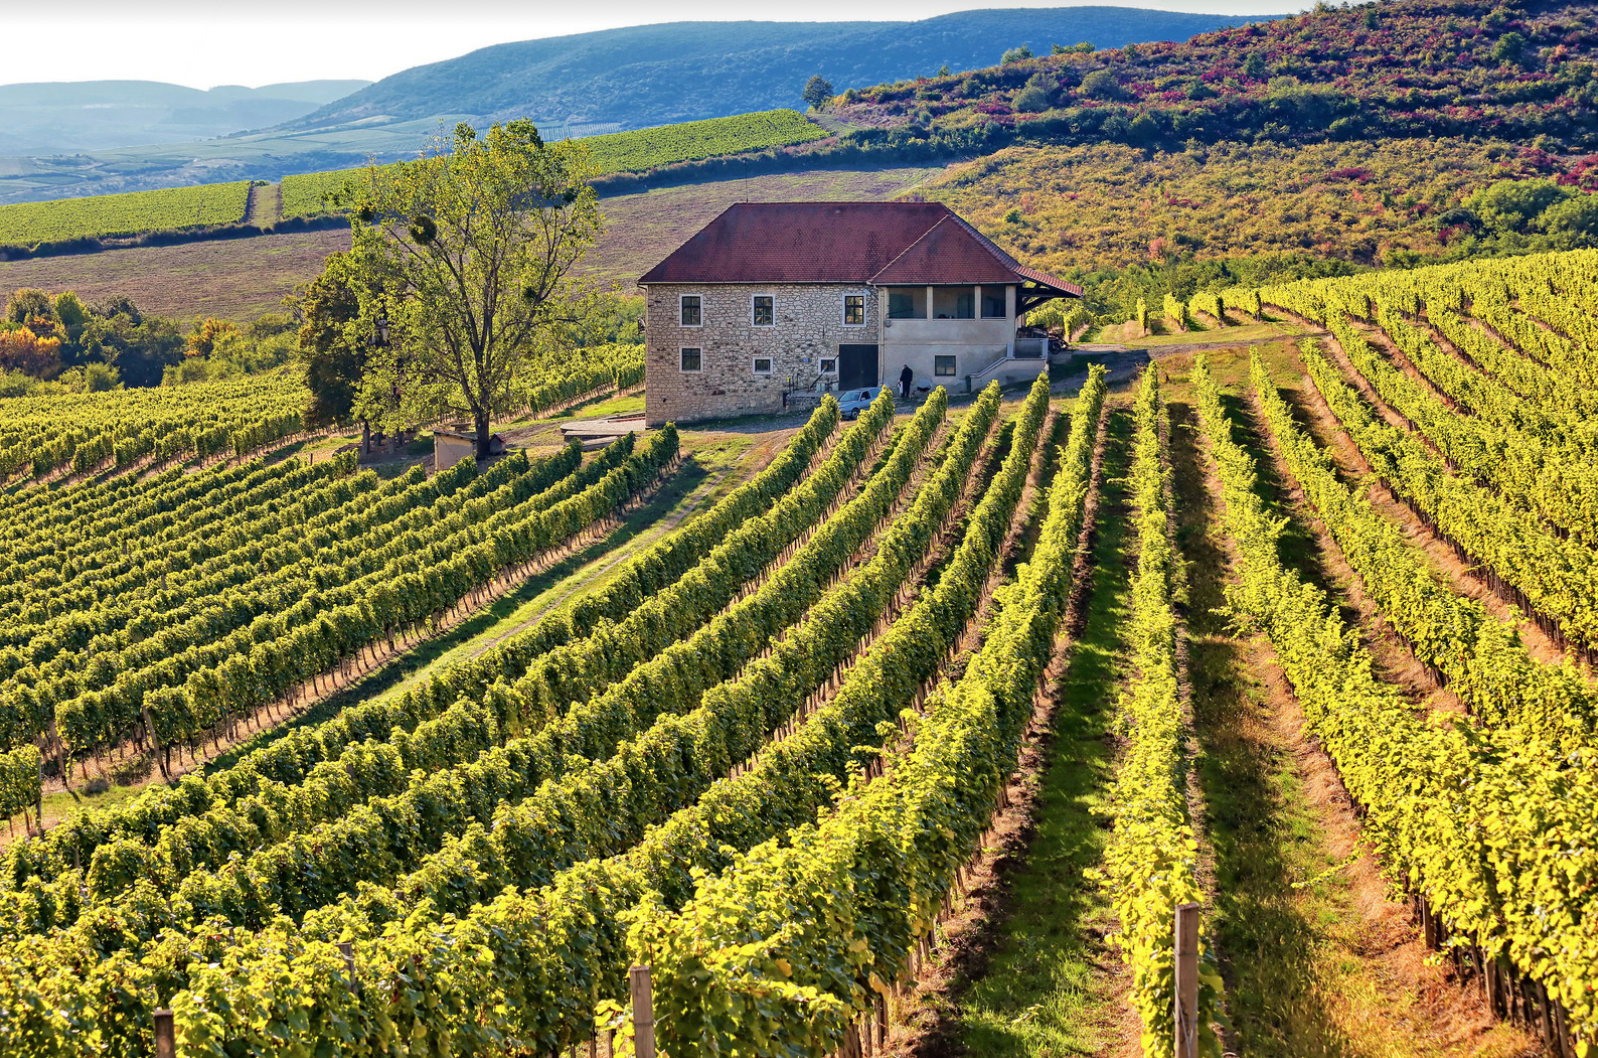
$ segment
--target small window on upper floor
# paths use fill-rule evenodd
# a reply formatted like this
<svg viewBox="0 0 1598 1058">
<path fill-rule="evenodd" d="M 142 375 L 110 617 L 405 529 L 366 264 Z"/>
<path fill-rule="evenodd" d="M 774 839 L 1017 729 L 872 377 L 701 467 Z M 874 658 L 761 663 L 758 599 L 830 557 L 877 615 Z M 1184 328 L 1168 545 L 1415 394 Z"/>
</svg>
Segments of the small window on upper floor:
<svg viewBox="0 0 1598 1058">
<path fill-rule="evenodd" d="M 702 322 L 701 298 L 697 295 L 681 295 L 680 300 L 680 321 L 682 326 L 700 326 Z"/>
<path fill-rule="evenodd" d="M 775 322 L 774 315 L 774 298 L 769 295 L 754 295 L 753 300 L 753 317 L 752 321 L 754 326 L 773 326 Z"/>
<path fill-rule="evenodd" d="M 865 299 L 864 295 L 845 295 L 844 302 L 843 322 L 845 326 L 864 326 L 866 321 Z"/>
<path fill-rule="evenodd" d="M 985 319 L 1003 319 L 1006 315 L 1006 288 L 1002 286 L 985 286 L 981 287 L 981 316 Z"/>
</svg>

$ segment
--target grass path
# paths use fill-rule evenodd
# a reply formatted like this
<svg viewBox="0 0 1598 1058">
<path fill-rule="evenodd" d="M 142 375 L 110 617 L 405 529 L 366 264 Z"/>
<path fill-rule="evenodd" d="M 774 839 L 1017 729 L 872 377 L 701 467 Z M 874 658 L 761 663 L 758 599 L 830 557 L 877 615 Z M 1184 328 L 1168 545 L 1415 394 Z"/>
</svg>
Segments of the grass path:
<svg viewBox="0 0 1598 1058">
<path fill-rule="evenodd" d="M 901 1050 L 922 1058 L 962 1054 L 988 1056 L 1060 1056 L 1125 1052 L 1128 1028 L 1118 997 L 1120 962 L 1105 940 L 1116 924 L 1108 903 L 1083 873 L 1100 860 L 1107 833 L 1092 810 L 1102 802 L 1113 771 L 1114 747 L 1108 731 L 1124 666 L 1119 638 L 1131 563 L 1124 477 L 1131 420 L 1122 411 L 1111 415 L 1089 585 L 1084 595 L 1084 623 L 1055 692 L 1057 701 L 1045 767 L 1034 781 L 1030 829 L 1022 834 L 1023 845 L 998 866 L 1002 881 L 986 924 L 977 926 L 942 958 L 952 966 L 947 988 L 922 993 L 921 1028 Z"/>
<path fill-rule="evenodd" d="M 1178 531 L 1190 582 L 1190 669 L 1199 742 L 1198 777 L 1205 794 L 1216 881 L 1216 932 L 1232 1025 L 1227 1049 L 1246 1058 L 1501 1056 L 1540 1053 L 1525 1034 L 1490 1021 L 1474 993 L 1458 989 L 1428 958 L 1408 908 L 1390 901 L 1379 867 L 1360 844 L 1357 819 L 1330 761 L 1304 729 L 1303 718 L 1263 636 L 1239 636 L 1222 611 L 1230 556 L 1211 467 L 1201 452 L 1183 364 L 1171 363 Z M 1260 469 L 1262 494 L 1292 518 L 1283 542 L 1284 559 L 1353 610 L 1322 561 L 1314 535 L 1294 513 L 1261 439 L 1246 428 L 1238 437 L 1251 448 Z M 1247 378 L 1247 353 L 1210 359 L 1218 377 L 1236 386 Z M 1235 423 L 1253 426 L 1239 398 L 1231 403 Z M 1293 356 L 1285 344 L 1275 355 Z"/>
</svg>

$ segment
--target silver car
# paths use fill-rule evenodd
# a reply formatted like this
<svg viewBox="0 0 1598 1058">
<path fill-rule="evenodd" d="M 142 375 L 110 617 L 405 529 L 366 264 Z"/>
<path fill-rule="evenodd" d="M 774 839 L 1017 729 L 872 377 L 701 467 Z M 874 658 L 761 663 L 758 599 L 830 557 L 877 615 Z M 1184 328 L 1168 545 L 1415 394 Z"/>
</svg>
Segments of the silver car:
<svg viewBox="0 0 1598 1058">
<path fill-rule="evenodd" d="M 856 419 L 862 412 L 870 407 L 880 394 L 888 390 L 884 385 L 859 389 L 852 389 L 839 393 L 838 398 L 843 418 L 847 420 Z"/>
</svg>

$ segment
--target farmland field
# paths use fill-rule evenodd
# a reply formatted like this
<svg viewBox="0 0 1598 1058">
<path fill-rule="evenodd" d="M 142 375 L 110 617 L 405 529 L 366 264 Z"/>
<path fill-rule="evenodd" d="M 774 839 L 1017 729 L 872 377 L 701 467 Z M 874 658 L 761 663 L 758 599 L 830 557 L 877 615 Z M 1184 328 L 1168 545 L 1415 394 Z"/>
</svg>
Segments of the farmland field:
<svg viewBox="0 0 1598 1058">
<path fill-rule="evenodd" d="M 184 319 L 204 315 L 243 320 L 282 310 L 281 298 L 319 273 L 327 254 L 349 248 L 349 231 L 335 230 L 113 250 L 90 254 L 0 262 L 0 291 L 32 286 L 54 291 L 74 289 L 87 301 L 97 301 L 114 294 L 128 295 L 143 310 Z M 598 281 L 620 283 L 625 289 L 672 248 L 733 202 L 755 200 L 883 199 L 908 190 L 939 170 L 922 167 L 783 174 L 657 190 L 601 200 L 608 229 L 582 262 L 585 273 Z"/>
<path fill-rule="evenodd" d="M 0 290 L 37 287 L 52 291 L 74 290 L 88 302 L 100 301 L 112 295 L 127 296 L 144 311 L 184 319 L 207 315 L 246 321 L 269 312 L 282 311 L 281 298 L 320 273 L 327 254 L 350 247 L 349 230 L 331 230 L 319 232 L 265 235 L 252 238 L 196 242 L 169 246 L 127 248 L 92 253 L 0 262 Z"/>
<path fill-rule="evenodd" d="M 1598 1032 L 1593 975 L 1598 873 L 1597 482 L 1598 252 L 1583 251 L 1221 291 L 1165 308 L 1174 332 L 1014 391 L 878 404 L 848 425 L 829 400 L 808 419 L 751 423 L 731 456 L 726 434 L 663 427 L 586 454 L 541 441 L 484 466 L 378 476 L 350 458 L 235 460 L 193 474 L 121 475 L 0 494 L 1 798 L 15 820 L 125 758 L 147 762 L 143 789 L 65 814 L 0 853 L 0 1019 L 23 1055 L 70 1051 L 67 1029 L 123 1033 L 130 1054 L 152 1053 L 156 1008 L 171 1007 L 180 1055 L 224 1038 L 250 1052 L 336 1040 L 354 1050 L 446 1020 L 458 1054 L 578 1046 L 632 1032 L 628 967 L 649 964 L 656 1040 L 671 1055 L 774 1039 L 795 1053 L 834 1053 L 870 1038 L 962 1040 L 973 1054 L 1169 1053 L 1176 905 L 1197 906 L 1197 1054 L 1529 1054 Z M 28 412 L 66 432 L 128 417 L 87 398 Z M 293 993 L 258 988 L 289 956 L 300 971 Z M 635 355 L 618 346 L 594 370 L 634 370 Z"/>
<path fill-rule="evenodd" d="M 245 214 L 250 183 L 235 182 L 92 197 L 0 206 L 0 245 L 32 246 L 38 243 L 89 237 L 110 237 L 150 231 L 209 226 L 240 222 Z"/>
<path fill-rule="evenodd" d="M 826 137 L 830 133 L 791 110 L 778 110 L 588 137 L 578 140 L 590 153 L 597 174 L 642 171 L 668 164 L 797 144 Z M 283 180 L 283 217 L 319 215 L 329 210 L 323 196 L 341 187 L 347 178 L 360 169 L 287 176 Z"/>
</svg>

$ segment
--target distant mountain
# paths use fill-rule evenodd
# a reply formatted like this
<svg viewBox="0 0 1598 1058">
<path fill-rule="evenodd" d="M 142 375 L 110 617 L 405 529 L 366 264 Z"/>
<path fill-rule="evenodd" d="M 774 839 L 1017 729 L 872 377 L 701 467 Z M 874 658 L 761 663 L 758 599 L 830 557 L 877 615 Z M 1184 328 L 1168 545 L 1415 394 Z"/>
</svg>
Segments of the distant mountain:
<svg viewBox="0 0 1598 1058">
<path fill-rule="evenodd" d="M 1194 34 L 1279 16 L 1240 18 L 1113 7 L 972 10 L 914 22 L 679 22 L 624 28 L 491 46 L 457 58 L 402 71 L 282 126 L 284 132 L 366 123 L 366 127 L 445 114 L 473 114 L 489 121 L 529 115 L 540 123 L 579 132 L 627 129 L 798 105 L 805 80 L 817 73 L 839 89 L 934 73 L 945 64 L 955 71 L 995 64 L 1005 50 L 1022 44 L 1046 55 L 1051 45 L 1089 42 L 1102 49 L 1139 41 L 1184 40 Z"/>
<path fill-rule="evenodd" d="M 34 156 L 210 138 L 279 124 L 293 119 L 372 83 L 364 80 L 321 80 L 248 88 L 228 85 L 206 91 L 154 81 L 97 81 L 0 85 L 0 155 Z"/>
</svg>

